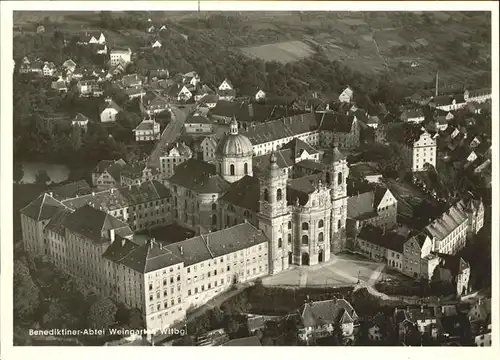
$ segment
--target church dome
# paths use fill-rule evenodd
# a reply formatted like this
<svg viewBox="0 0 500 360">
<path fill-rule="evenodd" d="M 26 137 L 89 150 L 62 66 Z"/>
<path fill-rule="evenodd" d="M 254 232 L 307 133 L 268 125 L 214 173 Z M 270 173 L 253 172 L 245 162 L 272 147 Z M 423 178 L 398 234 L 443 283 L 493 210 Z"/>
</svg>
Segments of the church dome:
<svg viewBox="0 0 500 360">
<path fill-rule="evenodd" d="M 234 117 L 230 124 L 230 133 L 224 136 L 219 143 L 216 151 L 217 155 L 224 157 L 245 157 L 253 155 L 253 146 L 250 140 L 245 136 L 238 133 L 238 126 L 236 121 Z"/>
</svg>

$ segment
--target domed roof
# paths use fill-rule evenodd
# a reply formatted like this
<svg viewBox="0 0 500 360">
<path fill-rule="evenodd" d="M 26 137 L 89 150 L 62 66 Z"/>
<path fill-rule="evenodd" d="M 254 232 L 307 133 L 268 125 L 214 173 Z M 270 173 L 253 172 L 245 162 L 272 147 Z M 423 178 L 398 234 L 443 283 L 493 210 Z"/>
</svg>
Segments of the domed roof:
<svg viewBox="0 0 500 360">
<path fill-rule="evenodd" d="M 238 126 L 236 121 L 234 117 L 230 124 L 230 133 L 225 135 L 220 141 L 216 150 L 217 155 L 224 157 L 236 157 L 253 156 L 253 146 L 250 140 L 245 136 L 238 133 Z"/>
</svg>

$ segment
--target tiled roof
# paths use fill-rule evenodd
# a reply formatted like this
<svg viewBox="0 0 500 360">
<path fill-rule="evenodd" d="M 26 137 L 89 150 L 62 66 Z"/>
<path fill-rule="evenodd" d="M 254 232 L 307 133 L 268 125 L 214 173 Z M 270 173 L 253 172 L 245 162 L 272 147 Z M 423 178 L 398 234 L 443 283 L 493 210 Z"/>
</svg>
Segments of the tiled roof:
<svg viewBox="0 0 500 360">
<path fill-rule="evenodd" d="M 103 241 L 103 235 L 107 234 L 108 231 L 112 229 L 128 228 L 131 235 L 132 233 L 127 224 L 106 213 L 91 206 L 86 205 L 79 208 L 65 218 L 64 226 L 71 231 L 86 237 L 89 239 L 99 243 Z"/>
<path fill-rule="evenodd" d="M 170 183 L 175 184 L 194 191 L 198 193 L 224 193 L 229 188 L 229 184 L 219 175 L 218 175 L 214 164 L 207 163 L 196 159 L 189 159 L 176 167 L 175 173 L 169 180 Z"/>
<path fill-rule="evenodd" d="M 392 232 L 385 232 L 381 229 L 375 226 L 365 225 L 361 230 L 358 236 L 359 239 L 364 240 L 382 247 L 388 249 L 399 252 L 399 253 L 403 253 L 403 246 L 406 241 L 406 237 L 391 231 Z"/>
<path fill-rule="evenodd" d="M 254 316 L 247 319 L 247 327 L 250 332 L 252 332 L 256 330 L 261 329 L 265 327 L 266 319 L 264 316 Z"/>
<path fill-rule="evenodd" d="M 221 256 L 248 248 L 248 247 L 264 243 L 267 243 L 268 239 L 261 230 L 246 222 L 226 229 L 221 230 L 207 234 L 188 239 L 176 244 L 166 246 L 171 252 L 184 260 L 184 265 L 189 266 L 196 263 Z M 182 256 L 180 251 L 182 246 Z"/>
<path fill-rule="evenodd" d="M 376 210 L 374 206 L 374 198 L 375 196 L 374 191 L 370 191 L 354 196 L 348 198 L 347 211 L 347 217 L 353 219 L 367 218 L 365 216 L 376 216 Z"/>
<path fill-rule="evenodd" d="M 321 179 L 322 181 L 322 173 L 301 177 L 297 179 L 293 179 L 289 181 L 287 191 L 287 198 L 288 204 L 292 205 L 296 204 L 297 198 L 299 201 L 299 205 L 305 205 L 309 199 L 309 195 L 315 191 L 318 184 Z"/>
<path fill-rule="evenodd" d="M 154 121 L 147 120 L 143 120 L 134 130 L 135 131 L 153 130 L 155 126 L 156 122 Z"/>
<path fill-rule="evenodd" d="M 240 338 L 231 340 L 221 345 L 224 346 L 262 346 L 261 342 L 257 336 L 252 336 L 250 337 Z"/>
<path fill-rule="evenodd" d="M 196 113 L 188 117 L 185 122 L 187 124 L 211 124 L 211 121 L 207 118 L 201 115 Z"/>
<path fill-rule="evenodd" d="M 317 130 L 317 123 L 313 113 L 296 115 L 279 120 L 275 120 L 253 126 L 244 132 L 241 133 L 249 138 L 253 145 L 255 145 L 269 142 L 288 137 L 290 137 Z"/>
<path fill-rule="evenodd" d="M 170 192 L 164 185 L 154 179 L 153 181 L 145 182 L 140 185 L 133 185 L 116 189 L 111 189 L 84 196 L 81 196 L 63 201 L 63 204 L 68 207 L 73 209 L 77 209 L 86 205 L 90 205 L 96 208 L 101 208 L 107 211 L 112 211 L 135 205 L 170 197 Z"/>
<path fill-rule="evenodd" d="M 80 180 L 63 185 L 61 185 L 51 188 L 52 195 L 56 200 L 62 201 L 66 199 L 89 194 L 93 191 L 86 181 L 82 179 Z"/>
<path fill-rule="evenodd" d="M 330 164 L 334 162 L 338 162 L 346 159 L 346 157 L 337 147 L 333 147 L 335 148 L 331 149 L 325 151 L 321 160 L 322 164 Z"/>
<path fill-rule="evenodd" d="M 110 166 L 116 161 L 113 160 L 103 160 L 99 162 L 93 172 L 94 173 L 101 174 Z"/>
<path fill-rule="evenodd" d="M 432 101 L 436 106 L 442 106 L 451 105 L 453 101 L 453 97 L 448 95 L 443 95 L 435 97 L 434 98 Z"/>
<path fill-rule="evenodd" d="M 349 315 L 352 320 L 357 320 L 358 316 L 350 304 L 345 299 L 334 299 L 332 300 L 328 300 L 313 302 L 307 302 L 300 308 L 299 312 L 301 316 L 303 325 L 305 327 L 311 327 L 315 328 L 319 326 L 338 323 L 342 318 L 345 312 Z"/>
<path fill-rule="evenodd" d="M 64 235 L 65 231 L 65 227 L 64 225 L 66 218 L 71 212 L 69 209 L 65 208 L 59 208 L 52 216 L 49 222 L 46 227 L 46 229 L 55 232 L 60 235 Z"/>
<path fill-rule="evenodd" d="M 373 205 L 374 209 L 376 209 L 380 203 L 380 202 L 386 194 L 388 192 L 390 192 L 390 190 L 382 186 L 376 186 L 374 190 L 374 198 Z"/>
<path fill-rule="evenodd" d="M 236 95 L 236 91 L 234 89 L 231 89 L 227 90 L 218 90 L 217 93 L 220 96 L 234 96 Z"/>
<path fill-rule="evenodd" d="M 217 257 L 218 257 L 256 245 L 264 243 L 268 241 L 262 231 L 247 223 L 243 223 L 230 228 L 191 238 L 177 243 L 164 246 L 156 242 L 152 244 L 150 242 L 143 245 L 138 245 L 129 240 L 122 241 L 122 239 L 116 240 L 108 249 L 104 255 L 109 259 L 124 265 L 142 273 L 146 273 L 184 262 L 184 266 L 188 266 Z M 119 248 L 123 245 L 124 249 Z"/>
<path fill-rule="evenodd" d="M 25 207 L 20 210 L 21 214 L 23 214 L 35 220 L 40 221 L 46 220 L 50 219 L 53 215 L 61 209 L 65 208 L 64 204 L 58 201 L 46 193 L 40 194 L 40 196 Z"/>
<path fill-rule="evenodd" d="M 230 118 L 234 116 L 235 116 L 239 109 L 240 105 L 240 103 L 223 100 L 219 100 L 214 108 L 210 110 L 210 113 L 215 116 L 227 117 Z"/>
<path fill-rule="evenodd" d="M 170 152 L 174 149 L 178 151 L 181 156 L 188 156 L 193 153 L 192 152 L 191 150 L 185 143 L 181 142 L 177 142 L 175 143 L 171 143 L 165 148 L 163 152 L 164 156 L 168 156 Z"/>
<path fill-rule="evenodd" d="M 424 117 L 424 114 L 423 109 L 419 108 L 415 109 L 412 109 L 404 110 L 401 116 L 406 115 L 407 119 L 418 118 Z"/>
<path fill-rule="evenodd" d="M 341 114 L 330 112 L 325 112 L 323 113 L 317 113 L 315 114 L 320 130 L 333 131 L 343 133 L 350 133 L 351 131 L 353 122 L 356 117 L 352 114 Z"/>
<path fill-rule="evenodd" d="M 255 213 L 259 211 L 260 185 L 258 178 L 254 177 L 246 176 L 241 179 L 231 184 L 229 189 L 225 195 L 221 197 L 221 201 L 249 210 Z"/>
<path fill-rule="evenodd" d="M 308 155 L 313 155 L 318 153 L 318 151 L 312 147 L 312 146 L 297 138 L 295 138 L 290 141 L 282 146 L 281 149 L 290 149 L 296 158 L 301 156 L 304 151 L 307 151 Z"/>
<path fill-rule="evenodd" d="M 438 241 L 443 240 L 447 236 L 466 220 L 467 220 L 467 215 L 464 210 L 459 204 L 457 204 L 449 208 L 442 216 L 435 220 L 425 228 L 427 232 L 431 235 Z"/>
<path fill-rule="evenodd" d="M 277 159 L 277 163 L 280 168 L 286 168 L 290 167 L 294 165 L 294 159 L 292 155 L 292 150 L 288 149 L 282 150 L 281 149 L 275 152 Z M 253 166 L 261 171 L 265 169 L 269 166 L 270 162 L 270 157 L 268 153 L 263 155 L 257 156 L 253 158 Z"/>
<path fill-rule="evenodd" d="M 118 112 L 122 111 L 121 107 L 118 105 L 112 100 L 107 103 L 105 108 L 103 109 L 110 109 L 110 108 L 114 109 Z"/>
<path fill-rule="evenodd" d="M 298 168 L 302 168 L 319 172 L 323 170 L 323 165 L 320 163 L 316 161 L 308 159 L 305 159 L 295 164 L 294 166 Z"/>
<path fill-rule="evenodd" d="M 89 120 L 90 119 L 86 116 L 80 113 L 77 113 L 73 121 L 82 122 L 88 122 Z"/>
</svg>

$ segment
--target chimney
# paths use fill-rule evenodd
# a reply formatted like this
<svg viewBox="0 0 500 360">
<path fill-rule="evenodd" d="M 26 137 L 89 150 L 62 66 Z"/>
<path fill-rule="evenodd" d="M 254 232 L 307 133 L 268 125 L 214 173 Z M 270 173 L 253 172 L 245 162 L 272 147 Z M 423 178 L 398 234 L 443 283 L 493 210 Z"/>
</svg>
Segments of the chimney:
<svg viewBox="0 0 500 360">
<path fill-rule="evenodd" d="M 182 254 L 183 256 L 183 248 L 182 244 L 179 248 L 181 256 Z"/>
<path fill-rule="evenodd" d="M 122 247 L 126 246 L 125 245 L 126 240 L 124 239 L 122 239 L 121 244 Z"/>
<path fill-rule="evenodd" d="M 421 313 L 425 312 L 424 311 L 424 307 L 422 304 L 421 309 Z"/>
<path fill-rule="evenodd" d="M 115 239 L 115 229 L 110 229 L 109 232 L 110 239 L 111 243 L 113 243 Z M 122 247 L 123 245 L 123 241 L 125 240 L 122 240 Z"/>
</svg>

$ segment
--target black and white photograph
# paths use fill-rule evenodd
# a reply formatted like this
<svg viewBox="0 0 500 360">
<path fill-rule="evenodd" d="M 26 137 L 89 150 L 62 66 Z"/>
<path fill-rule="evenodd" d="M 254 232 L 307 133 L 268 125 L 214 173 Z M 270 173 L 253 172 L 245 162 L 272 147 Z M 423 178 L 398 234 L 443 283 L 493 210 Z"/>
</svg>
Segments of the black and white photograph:
<svg viewBox="0 0 500 360">
<path fill-rule="evenodd" d="M 252 2 L 232 2 L 188 1 L 170 5 L 168 1 L 92 2 L 41 1 L 31 6 L 2 4 L 2 70 L 2 285 L 2 351 L 10 347 L 8 360 L 22 347 L 114 346 L 153 347 L 245 346 L 430 347 L 498 347 L 498 3 L 442 2 L 439 9 L 433 2 L 395 2 L 364 8 L 355 1 L 334 7 L 336 2 Z"/>
</svg>

